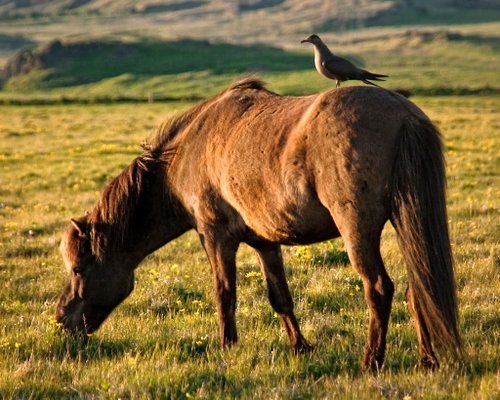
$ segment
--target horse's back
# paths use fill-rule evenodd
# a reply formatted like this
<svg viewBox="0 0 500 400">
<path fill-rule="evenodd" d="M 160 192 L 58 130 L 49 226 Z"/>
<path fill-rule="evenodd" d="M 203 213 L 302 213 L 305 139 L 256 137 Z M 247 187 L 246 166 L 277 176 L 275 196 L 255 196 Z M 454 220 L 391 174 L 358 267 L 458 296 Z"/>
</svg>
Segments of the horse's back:
<svg viewBox="0 0 500 400">
<path fill-rule="evenodd" d="M 235 173 L 239 176 L 238 182 L 245 182 L 247 178 L 260 185 L 263 191 L 290 195 L 294 198 L 315 189 L 326 173 L 331 184 L 341 187 L 342 183 L 358 186 L 360 180 L 368 180 L 381 189 L 390 175 L 396 140 L 405 117 L 410 114 L 411 103 L 395 94 L 382 89 L 358 86 L 332 90 L 313 96 L 295 98 L 291 97 L 265 96 L 249 108 L 235 123 L 227 127 L 229 138 L 219 159 L 215 162 L 218 171 L 223 171 L 225 178 L 234 180 Z M 248 194 L 259 193 L 252 187 Z"/>
</svg>

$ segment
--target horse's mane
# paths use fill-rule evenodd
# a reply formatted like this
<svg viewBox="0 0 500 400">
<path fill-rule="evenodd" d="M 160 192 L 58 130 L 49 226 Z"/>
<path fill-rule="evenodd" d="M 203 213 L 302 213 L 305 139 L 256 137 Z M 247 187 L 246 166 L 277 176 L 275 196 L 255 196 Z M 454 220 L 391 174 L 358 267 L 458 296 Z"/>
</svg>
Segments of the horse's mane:
<svg viewBox="0 0 500 400">
<path fill-rule="evenodd" d="M 87 220 L 91 225 L 91 245 L 93 254 L 98 258 L 102 259 L 110 247 L 123 246 L 130 234 L 130 224 L 133 213 L 136 208 L 148 177 L 155 173 L 164 173 L 175 153 L 177 147 L 175 139 L 181 130 L 185 127 L 214 102 L 230 90 L 265 90 L 263 82 L 256 78 L 251 77 L 236 82 L 227 89 L 214 97 L 195 106 L 184 112 L 176 114 L 160 125 L 149 141 L 142 145 L 143 152 L 137 157 L 116 177 L 105 187 L 100 199 L 92 212 L 87 216 Z"/>
<path fill-rule="evenodd" d="M 265 86 L 265 82 L 259 78 L 255 77 L 247 77 L 240 80 L 235 81 L 234 83 L 230 85 L 228 89 L 227 89 L 222 93 L 224 93 L 230 90 L 243 90 L 247 89 L 262 90 L 267 90 Z"/>
<path fill-rule="evenodd" d="M 124 243 L 129 233 L 129 226 L 133 211 L 136 207 L 143 189 L 146 176 L 151 170 L 151 160 L 145 158 L 141 155 L 135 159 L 116 177 L 105 187 L 100 199 L 92 212 L 87 217 L 92 228 L 90 233 L 92 252 L 101 260 L 109 247 Z"/>
</svg>

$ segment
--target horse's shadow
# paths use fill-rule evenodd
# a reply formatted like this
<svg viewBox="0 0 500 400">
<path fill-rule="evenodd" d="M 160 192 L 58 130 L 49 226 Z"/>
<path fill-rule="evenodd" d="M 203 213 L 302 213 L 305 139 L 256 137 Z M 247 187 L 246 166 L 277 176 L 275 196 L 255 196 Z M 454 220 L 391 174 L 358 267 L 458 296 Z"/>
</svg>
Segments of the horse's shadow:
<svg viewBox="0 0 500 400">
<path fill-rule="evenodd" d="M 159 346 L 158 341 L 152 341 L 140 344 L 133 340 L 127 339 L 112 340 L 102 339 L 96 336 L 75 337 L 65 333 L 61 333 L 61 337 L 47 349 L 42 350 L 42 357 L 62 360 L 66 359 L 84 361 L 93 361 L 118 359 L 127 353 L 140 351 L 146 353 L 151 353 Z M 161 347 L 173 347 L 173 351 L 172 356 L 178 361 L 185 362 L 191 359 L 202 357 L 208 353 L 213 347 L 207 337 L 203 338 L 187 336 L 181 339 L 175 344 L 167 340 L 163 341 Z"/>
<path fill-rule="evenodd" d="M 115 359 L 132 350 L 137 347 L 133 341 L 128 339 L 114 340 L 101 339 L 93 336 L 77 338 L 72 337 L 64 333 L 62 338 L 52 345 L 49 351 L 47 349 L 47 356 L 58 359 L 69 359 L 85 361 L 92 361 L 104 359 Z"/>
</svg>

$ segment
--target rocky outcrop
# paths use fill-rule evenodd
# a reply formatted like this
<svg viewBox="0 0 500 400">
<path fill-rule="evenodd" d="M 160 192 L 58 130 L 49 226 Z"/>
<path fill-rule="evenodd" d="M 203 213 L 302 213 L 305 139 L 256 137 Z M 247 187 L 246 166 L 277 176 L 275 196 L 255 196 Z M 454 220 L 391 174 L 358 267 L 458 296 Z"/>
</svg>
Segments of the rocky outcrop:
<svg viewBox="0 0 500 400">
<path fill-rule="evenodd" d="M 119 60 L 133 55 L 137 50 L 136 45 L 132 44 L 109 41 L 62 42 L 59 40 L 55 40 L 38 47 L 23 49 L 19 51 L 7 61 L 0 75 L 1 82 L 4 83 L 14 77 L 27 74 L 36 69 L 46 69 L 58 66 L 68 61 L 75 60 L 84 60 L 100 51 L 106 51 L 110 58 L 114 60 Z"/>
<path fill-rule="evenodd" d="M 51 63 L 56 61 L 63 51 L 63 45 L 59 40 L 55 40 L 39 48 L 29 48 L 20 50 L 6 62 L 1 74 L 1 82 L 4 83 L 13 77 L 27 74 L 36 69 L 42 69 L 50 67 Z"/>
</svg>

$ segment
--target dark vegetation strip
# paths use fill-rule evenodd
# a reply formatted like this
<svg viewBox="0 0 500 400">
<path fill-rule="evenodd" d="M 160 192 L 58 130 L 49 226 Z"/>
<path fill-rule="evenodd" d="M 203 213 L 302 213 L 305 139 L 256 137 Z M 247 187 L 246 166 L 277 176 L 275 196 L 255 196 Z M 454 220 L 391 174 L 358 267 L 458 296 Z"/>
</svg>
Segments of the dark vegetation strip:
<svg viewBox="0 0 500 400">
<path fill-rule="evenodd" d="M 163 103 L 183 101 L 192 102 L 204 100 L 204 97 L 198 96 L 180 96 L 176 97 L 162 96 L 155 96 L 153 101 L 146 97 L 136 96 L 102 97 L 66 97 L 30 98 L 29 97 L 20 99 L 18 98 L 0 98 L 0 105 L 48 105 L 71 104 L 102 104 L 125 103 L 163 102 Z"/>
<path fill-rule="evenodd" d="M 0 98 L 0 105 L 38 105 L 81 104 L 102 104 L 125 103 L 137 103 L 154 102 L 165 103 L 182 101 L 187 102 L 194 102 L 204 100 L 204 97 L 194 95 L 192 96 L 154 96 L 154 99 L 148 99 L 148 97 L 140 96 L 94 97 L 67 97 L 63 96 L 59 97 L 33 98 L 28 97 L 24 98 Z M 415 96 L 453 96 L 486 95 L 496 95 L 500 94 L 500 88 L 496 87 L 485 86 L 476 88 L 452 87 L 444 87 L 401 89 L 390 89 L 402 94 L 406 97 Z M 296 93 L 285 93 L 288 95 L 293 95 Z"/>
</svg>

